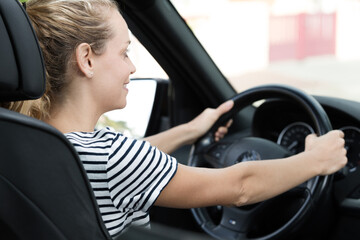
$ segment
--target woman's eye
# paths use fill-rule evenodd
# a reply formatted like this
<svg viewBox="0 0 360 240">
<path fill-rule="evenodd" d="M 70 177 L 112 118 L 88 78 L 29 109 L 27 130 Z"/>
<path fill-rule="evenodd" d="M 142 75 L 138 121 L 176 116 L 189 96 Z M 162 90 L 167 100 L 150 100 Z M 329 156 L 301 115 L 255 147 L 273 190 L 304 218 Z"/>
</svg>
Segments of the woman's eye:
<svg viewBox="0 0 360 240">
<path fill-rule="evenodd" d="M 126 57 L 127 59 L 128 55 L 128 54 L 130 50 L 128 49 L 123 53 L 124 57 Z"/>
</svg>

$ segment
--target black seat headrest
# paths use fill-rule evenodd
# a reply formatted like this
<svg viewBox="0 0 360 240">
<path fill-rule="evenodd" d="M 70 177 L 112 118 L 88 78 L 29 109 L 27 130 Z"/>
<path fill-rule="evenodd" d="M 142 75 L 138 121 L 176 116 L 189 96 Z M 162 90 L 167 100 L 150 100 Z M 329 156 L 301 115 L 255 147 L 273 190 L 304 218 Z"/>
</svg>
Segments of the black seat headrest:
<svg viewBox="0 0 360 240">
<path fill-rule="evenodd" d="M 1 0 L 0 3 L 0 101 L 11 101 L 35 99 L 41 97 L 45 90 L 45 71 L 43 59 L 40 47 L 34 30 L 31 24 L 26 12 L 18 0 Z"/>
</svg>

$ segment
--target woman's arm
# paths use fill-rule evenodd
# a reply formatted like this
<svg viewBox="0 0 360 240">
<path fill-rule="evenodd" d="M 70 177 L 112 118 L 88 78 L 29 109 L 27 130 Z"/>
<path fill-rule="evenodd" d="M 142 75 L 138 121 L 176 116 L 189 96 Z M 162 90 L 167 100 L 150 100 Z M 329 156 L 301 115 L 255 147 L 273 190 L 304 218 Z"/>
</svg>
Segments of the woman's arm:
<svg viewBox="0 0 360 240">
<path fill-rule="evenodd" d="M 196 140 L 207 132 L 220 116 L 229 111 L 233 106 L 234 102 L 230 100 L 230 101 L 225 102 L 215 109 L 209 108 L 206 109 L 199 115 L 194 119 L 188 123 L 179 125 L 168 130 L 152 136 L 146 138 L 143 140 L 149 141 L 151 145 L 155 146 L 165 153 L 170 153 L 182 146 L 188 144 L 193 144 Z M 217 141 L 223 137 L 227 132 L 228 128 L 231 124 L 230 120 L 226 125 L 219 128 L 215 134 L 215 140 Z"/>
<path fill-rule="evenodd" d="M 347 161 L 343 138 L 344 134 L 340 131 L 334 130 L 323 136 L 317 138 L 313 135 L 309 135 L 306 140 L 306 151 L 302 153 L 283 159 L 245 162 L 221 169 L 196 168 L 182 165 L 179 164 L 178 170 L 174 177 L 165 188 L 160 195 L 155 204 L 159 206 L 185 208 L 200 207 L 216 205 L 234 205 L 239 206 L 254 203 L 268 199 L 284 192 L 296 186 L 317 175 L 326 175 L 331 174 L 344 167 Z"/>
</svg>

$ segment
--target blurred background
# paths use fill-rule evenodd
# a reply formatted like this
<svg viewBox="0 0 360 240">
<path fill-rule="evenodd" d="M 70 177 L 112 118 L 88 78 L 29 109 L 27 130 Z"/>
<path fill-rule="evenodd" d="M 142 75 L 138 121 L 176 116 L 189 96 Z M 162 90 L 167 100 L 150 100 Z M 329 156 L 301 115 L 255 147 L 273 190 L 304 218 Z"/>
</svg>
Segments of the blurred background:
<svg viewBox="0 0 360 240">
<path fill-rule="evenodd" d="M 354 0 L 221 0 L 170 0 L 226 77 L 238 92 L 253 86 L 266 83 L 286 83 L 300 88 L 312 94 L 336 96 L 360 101 L 360 0 Z M 153 76 L 166 78 L 166 74 L 159 69 L 153 68 L 151 57 L 147 56 L 138 44 L 133 44 L 132 49 L 132 58 L 137 68 L 137 72 L 133 77 L 144 77 Z"/>
</svg>

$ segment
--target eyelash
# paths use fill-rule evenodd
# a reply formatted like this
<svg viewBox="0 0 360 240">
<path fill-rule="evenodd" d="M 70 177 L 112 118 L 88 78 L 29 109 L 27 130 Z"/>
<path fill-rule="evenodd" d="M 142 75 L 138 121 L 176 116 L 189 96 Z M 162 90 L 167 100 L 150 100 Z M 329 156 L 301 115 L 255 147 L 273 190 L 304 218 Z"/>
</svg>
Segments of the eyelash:
<svg viewBox="0 0 360 240">
<path fill-rule="evenodd" d="M 124 51 L 124 55 L 127 59 L 128 55 L 128 54 L 130 50 L 128 49 L 126 49 L 125 53 Z"/>
</svg>

